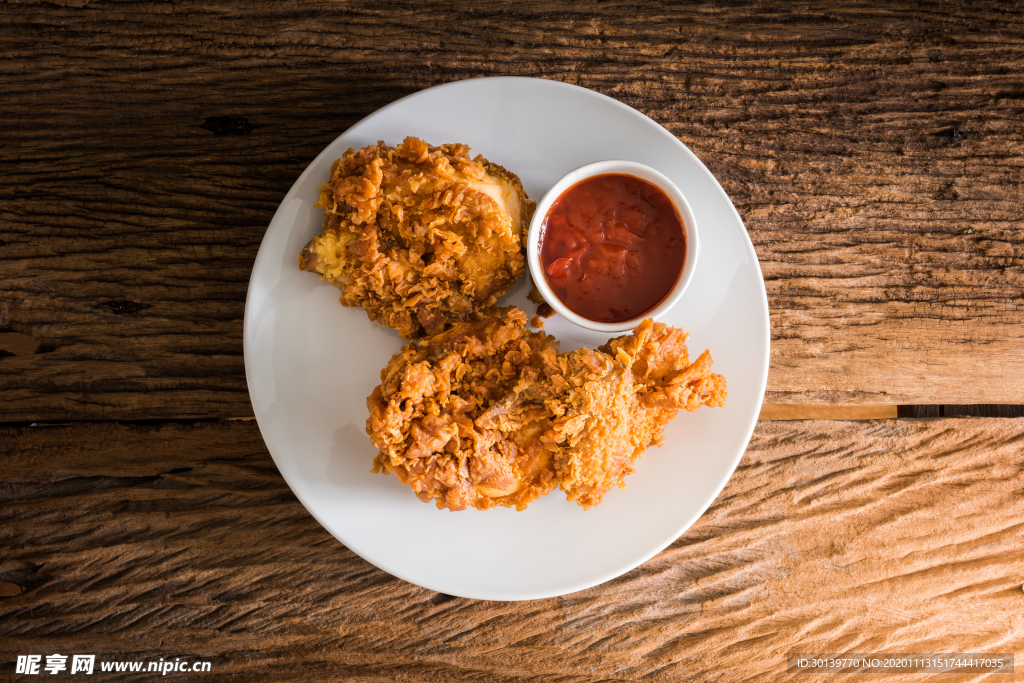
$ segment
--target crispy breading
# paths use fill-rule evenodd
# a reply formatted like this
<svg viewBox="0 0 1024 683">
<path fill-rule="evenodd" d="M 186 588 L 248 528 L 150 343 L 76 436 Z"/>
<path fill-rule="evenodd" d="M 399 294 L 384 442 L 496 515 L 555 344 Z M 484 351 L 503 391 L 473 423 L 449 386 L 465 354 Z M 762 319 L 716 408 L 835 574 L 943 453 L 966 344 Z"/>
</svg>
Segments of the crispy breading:
<svg viewBox="0 0 1024 683">
<path fill-rule="evenodd" d="M 438 507 L 459 510 L 472 506 L 483 510 L 498 505 L 521 507 L 556 487 L 547 452 L 537 441 L 520 449 L 507 433 L 481 421 L 479 417 L 508 396 L 517 394 L 544 366 L 546 357 L 555 357 L 553 337 L 526 330 L 526 315 L 514 307 L 472 322 L 456 323 L 452 329 L 403 348 L 381 372 L 381 383 L 367 400 L 370 413 L 366 428 L 379 453 L 374 462 L 374 471 L 393 472 L 424 501 L 435 500 Z"/>
<path fill-rule="evenodd" d="M 663 427 L 681 409 L 694 410 L 702 405 L 723 406 L 726 398 L 726 379 L 711 372 L 711 359 L 707 350 L 690 365 L 683 331 L 646 319 L 632 334 L 613 339 L 599 350 L 582 349 L 559 355 L 552 337 L 526 329 L 526 314 L 515 308 L 492 311 L 473 322 L 456 324 L 452 330 L 405 347 L 382 372 L 382 382 L 369 397 L 367 431 L 379 451 L 373 470 L 395 473 L 425 501 L 434 500 L 439 508 L 460 510 L 470 506 L 485 509 L 498 505 L 522 508 L 559 485 L 569 498 L 586 508 L 598 504 L 606 492 L 633 471 L 632 464 L 651 443 L 661 444 Z"/>
<path fill-rule="evenodd" d="M 382 143 L 357 150 L 350 149 L 332 165 L 330 180 L 322 185 L 316 206 L 324 209 L 323 229 L 304 249 L 298 259 L 301 270 L 313 271 L 341 289 L 343 305 L 364 307 L 370 318 L 396 330 L 407 339 L 440 333 L 452 322 L 470 320 L 476 312 L 492 306 L 526 269 L 521 246 L 536 203 L 528 201 L 519 177 L 479 156 L 471 160 L 467 145 L 453 144 L 434 147 L 410 136 L 394 149 Z"/>
</svg>

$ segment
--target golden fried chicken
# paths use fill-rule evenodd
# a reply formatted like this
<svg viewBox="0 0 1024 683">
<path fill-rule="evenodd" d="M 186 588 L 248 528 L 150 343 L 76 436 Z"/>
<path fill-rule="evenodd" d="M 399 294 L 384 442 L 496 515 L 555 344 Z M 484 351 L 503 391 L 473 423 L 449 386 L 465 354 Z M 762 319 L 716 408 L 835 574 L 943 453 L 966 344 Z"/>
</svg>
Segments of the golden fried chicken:
<svg viewBox="0 0 1024 683">
<path fill-rule="evenodd" d="M 652 443 L 661 444 L 663 426 L 681 409 L 694 410 L 703 405 L 723 406 L 726 398 L 726 379 L 711 372 L 711 358 L 707 351 L 690 365 L 683 331 L 646 319 L 633 334 L 613 339 L 599 350 L 582 349 L 559 355 L 552 337 L 526 329 L 526 315 L 514 307 L 495 311 L 403 349 L 382 372 L 382 382 L 368 399 L 370 414 L 366 429 L 379 450 L 373 470 L 395 473 L 425 501 L 434 500 L 439 508 L 458 510 L 471 506 L 482 510 L 498 505 L 523 507 L 559 485 L 569 498 L 586 508 L 596 505 L 613 485 L 621 486 L 635 459 Z"/>
<path fill-rule="evenodd" d="M 312 271 L 341 288 L 343 305 L 364 307 L 370 318 L 392 328 L 408 339 L 440 333 L 449 323 L 471 319 L 474 313 L 493 305 L 524 271 L 523 241 L 536 203 L 528 200 L 518 177 L 481 156 L 471 159 L 467 145 L 453 144 L 434 147 L 410 136 L 394 149 L 382 143 L 347 152 L 332 165 L 330 180 L 322 185 L 316 206 L 324 209 L 323 229 L 304 249 L 298 259 L 301 270 Z"/>
<path fill-rule="evenodd" d="M 662 445 L 664 427 L 681 408 L 691 412 L 702 406 L 724 407 L 727 394 L 725 377 L 711 372 L 712 358 L 706 349 L 694 363 L 689 363 L 686 335 L 682 330 L 646 319 L 632 334 L 611 340 L 597 351 L 582 348 L 567 355 L 569 382 L 578 387 L 561 395 L 568 420 L 556 420 L 546 437 L 554 442 L 553 461 L 557 480 L 569 499 L 586 508 L 598 504 L 612 486 L 624 486 L 623 478 L 633 471 L 632 463 L 652 444 Z"/>
<path fill-rule="evenodd" d="M 393 472 L 425 502 L 434 499 L 438 507 L 461 511 L 468 506 L 485 509 L 498 505 L 522 507 L 556 487 L 549 453 L 533 432 L 518 445 L 508 434 L 482 423 L 481 416 L 508 396 L 517 396 L 555 356 L 555 341 L 548 335 L 528 331 L 524 312 L 511 307 L 471 322 L 457 323 L 449 330 L 403 348 L 381 372 L 381 383 L 367 400 L 370 415 L 366 429 L 379 451 L 373 471 Z M 547 415 L 544 406 L 517 413 L 522 422 L 536 422 Z"/>
</svg>

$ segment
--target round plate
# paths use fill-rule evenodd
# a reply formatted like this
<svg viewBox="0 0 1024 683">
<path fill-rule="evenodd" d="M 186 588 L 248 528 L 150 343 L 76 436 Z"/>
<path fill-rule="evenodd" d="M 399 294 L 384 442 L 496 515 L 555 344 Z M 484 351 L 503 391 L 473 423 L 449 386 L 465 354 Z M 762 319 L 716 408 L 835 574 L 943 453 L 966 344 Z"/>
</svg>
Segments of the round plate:
<svg viewBox="0 0 1024 683">
<path fill-rule="evenodd" d="M 300 501 L 329 532 L 368 561 L 399 578 L 442 593 L 477 599 L 516 600 L 556 596 L 594 586 L 640 565 L 680 536 L 712 503 L 740 460 L 754 428 L 766 386 L 770 336 L 766 293 L 756 255 L 740 218 L 718 182 L 692 152 L 661 126 L 628 106 L 592 91 L 553 81 L 523 78 L 484 78 L 437 86 L 397 101 L 359 122 L 326 148 L 296 181 L 271 221 L 255 262 L 244 311 L 244 357 L 249 389 L 259 427 L 278 468 Z M 299 251 L 321 229 L 322 211 L 313 207 L 320 184 L 328 178 L 331 164 L 347 150 L 383 141 L 392 146 L 411 134 L 435 145 L 459 142 L 519 175 L 530 198 L 538 199 L 568 170 L 602 159 L 635 160 L 668 175 L 690 201 L 699 226 L 702 249 L 693 281 L 683 298 L 661 321 L 687 330 L 691 359 L 707 348 L 728 383 L 728 406 L 681 413 L 667 426 L 664 446 L 646 451 L 622 489 L 613 489 L 599 506 L 585 511 L 556 490 L 521 513 L 511 509 L 443 511 L 421 502 L 395 476 L 370 473 L 376 451 L 365 432 L 366 398 L 379 382 L 379 372 L 404 343 L 393 331 L 369 320 L 363 309 L 341 307 L 338 289 L 297 268 Z M 555 317 L 546 322 L 545 331 L 560 339 L 562 351 L 603 344 L 608 338 Z M 537 307 L 527 301 L 528 278 L 524 276 L 498 303 L 518 305 L 532 317 Z"/>
</svg>

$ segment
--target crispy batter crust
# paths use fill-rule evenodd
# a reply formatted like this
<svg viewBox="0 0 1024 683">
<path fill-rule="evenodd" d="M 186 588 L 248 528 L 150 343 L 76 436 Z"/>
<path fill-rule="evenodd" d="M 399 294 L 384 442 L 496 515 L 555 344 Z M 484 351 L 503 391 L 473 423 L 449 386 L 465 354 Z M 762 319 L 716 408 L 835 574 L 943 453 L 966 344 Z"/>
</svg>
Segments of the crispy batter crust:
<svg viewBox="0 0 1024 683">
<path fill-rule="evenodd" d="M 536 203 L 529 202 L 517 176 L 479 156 L 471 160 L 467 145 L 455 144 L 433 147 L 411 136 L 394 149 L 383 143 L 348 152 L 333 164 L 330 180 L 322 185 L 316 206 L 324 209 L 323 231 L 307 245 L 299 257 L 300 269 L 316 272 L 341 289 L 343 305 L 364 307 L 370 318 L 397 330 L 403 337 L 411 339 L 441 332 L 449 323 L 471 319 L 475 312 L 493 305 L 524 271 L 523 237 Z"/>
<path fill-rule="evenodd" d="M 471 506 L 483 510 L 499 504 L 521 508 L 556 486 L 545 450 L 535 443 L 520 449 L 511 437 L 480 417 L 506 397 L 522 390 L 555 355 L 555 341 L 548 335 L 527 331 L 525 314 L 512 307 L 473 322 L 459 323 L 450 330 L 402 349 L 381 372 L 381 383 L 367 400 L 370 413 L 366 430 L 380 451 L 374 462 L 374 471 L 393 472 L 424 501 L 435 500 L 438 507 L 459 510 Z"/>
<path fill-rule="evenodd" d="M 679 409 L 694 410 L 703 405 L 723 406 L 726 398 L 726 379 L 711 372 L 711 357 L 706 350 L 694 364 L 689 363 L 683 331 L 646 319 L 633 334 L 613 339 L 599 350 L 582 349 L 559 355 L 552 337 L 526 329 L 526 314 L 515 308 L 494 311 L 402 350 L 381 373 L 382 382 L 367 400 L 370 414 L 366 429 L 379 451 L 373 471 L 394 472 L 425 501 L 434 500 L 438 507 L 459 510 L 472 506 L 483 510 L 498 505 L 520 508 L 559 485 L 569 498 L 586 508 L 596 505 L 612 486 L 621 486 L 635 459 L 652 443 L 661 444 L 663 428 Z"/>
</svg>

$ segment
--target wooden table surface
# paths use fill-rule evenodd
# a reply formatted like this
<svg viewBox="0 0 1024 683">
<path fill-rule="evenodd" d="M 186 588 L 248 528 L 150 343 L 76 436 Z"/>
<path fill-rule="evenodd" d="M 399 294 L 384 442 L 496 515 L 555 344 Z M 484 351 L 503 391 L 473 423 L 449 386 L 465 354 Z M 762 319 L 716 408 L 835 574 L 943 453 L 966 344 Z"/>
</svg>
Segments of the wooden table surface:
<svg viewBox="0 0 1024 683">
<path fill-rule="evenodd" d="M 688 7 L 657 3 L 192 2 L 10 1 L 0 3 L 0 455 L 0 679 L 14 681 L 17 656 L 90 653 L 105 661 L 206 660 L 213 668 L 201 680 L 510 681 L 827 680 L 825 675 L 787 672 L 787 654 L 798 652 L 1024 652 L 1024 418 L 973 416 L 1024 414 L 1024 9 L 1005 3 L 807 3 L 792 11 L 714 1 Z M 256 253 L 275 207 L 307 164 L 348 126 L 401 96 L 454 80 L 497 75 L 549 78 L 591 88 L 644 112 L 687 144 L 719 179 L 743 218 L 760 260 L 771 308 L 772 350 L 765 411 L 739 468 L 708 513 L 663 553 L 617 580 L 560 598 L 518 603 L 474 601 L 431 592 L 390 577 L 339 544 L 298 503 L 274 466 L 253 420 L 244 374 L 241 334 L 246 287 Z M 151 676 L 97 672 L 101 679 Z M 923 680 L 921 673 L 872 680 Z"/>
</svg>

